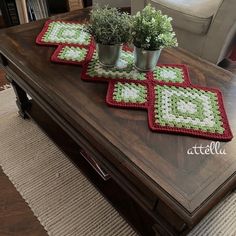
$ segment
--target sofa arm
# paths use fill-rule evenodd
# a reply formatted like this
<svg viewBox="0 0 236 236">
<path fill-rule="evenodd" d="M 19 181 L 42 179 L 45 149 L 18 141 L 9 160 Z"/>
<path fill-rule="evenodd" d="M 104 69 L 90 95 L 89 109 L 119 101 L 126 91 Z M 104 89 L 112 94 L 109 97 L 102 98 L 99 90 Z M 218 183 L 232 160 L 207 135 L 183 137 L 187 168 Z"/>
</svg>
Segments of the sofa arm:
<svg viewBox="0 0 236 236">
<path fill-rule="evenodd" d="M 223 0 L 217 11 L 209 28 L 207 39 L 205 43 L 205 47 L 203 51 L 203 57 L 215 63 L 219 62 L 226 56 L 230 49 L 230 45 L 236 36 L 236 7 L 235 0 Z"/>
<path fill-rule="evenodd" d="M 143 9 L 146 5 L 146 0 L 131 0 L 131 14 L 133 15 L 137 13 L 139 11 Z"/>
</svg>

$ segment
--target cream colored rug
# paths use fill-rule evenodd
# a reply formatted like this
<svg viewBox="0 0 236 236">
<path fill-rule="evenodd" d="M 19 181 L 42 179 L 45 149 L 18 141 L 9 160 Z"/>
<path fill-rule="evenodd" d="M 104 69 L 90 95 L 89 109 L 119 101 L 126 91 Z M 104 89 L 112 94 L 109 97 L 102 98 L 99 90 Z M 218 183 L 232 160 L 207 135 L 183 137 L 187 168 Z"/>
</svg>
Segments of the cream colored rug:
<svg viewBox="0 0 236 236">
<path fill-rule="evenodd" d="M 103 197 L 95 188 L 71 162 L 38 127 L 34 122 L 21 119 L 17 114 L 17 109 L 15 105 L 15 99 L 12 88 L 7 90 L 0 92 L 0 164 L 4 172 L 15 186 L 46 230 L 49 235 L 60 236 L 119 236 L 126 236 L 137 235 L 133 230 L 118 213 Z M 225 199 L 205 217 L 202 221 L 190 234 L 192 236 L 206 235 L 211 236 L 236 236 L 236 193 L 233 193 Z"/>
<path fill-rule="evenodd" d="M 22 119 L 17 115 L 17 111 L 14 100 L 12 89 L 8 89 L 0 93 L 0 164 L 3 170 L 31 208 L 33 212 L 47 231 L 49 235 L 62 236 L 96 236 L 102 236 L 137 235 L 134 231 L 112 206 L 103 197 L 95 188 L 41 130 L 31 121 Z"/>
</svg>

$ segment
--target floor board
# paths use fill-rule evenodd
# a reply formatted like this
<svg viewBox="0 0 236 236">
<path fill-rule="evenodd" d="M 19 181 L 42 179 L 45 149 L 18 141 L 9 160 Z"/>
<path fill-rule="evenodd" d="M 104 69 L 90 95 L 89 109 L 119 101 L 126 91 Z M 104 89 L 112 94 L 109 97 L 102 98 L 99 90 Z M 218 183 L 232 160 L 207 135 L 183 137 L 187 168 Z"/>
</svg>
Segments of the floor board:
<svg viewBox="0 0 236 236">
<path fill-rule="evenodd" d="M 31 210 L 19 193 L 16 190 L 14 186 L 8 178 L 3 172 L 0 167 L 0 191 L 1 189 L 0 196 L 0 236 L 46 236 L 47 234 L 44 229 L 33 214 Z"/>
<path fill-rule="evenodd" d="M 7 84 L 7 82 L 5 78 L 5 73 L 1 68 L 0 70 L 0 90 L 1 92 L 4 88 L 2 87 Z"/>
</svg>

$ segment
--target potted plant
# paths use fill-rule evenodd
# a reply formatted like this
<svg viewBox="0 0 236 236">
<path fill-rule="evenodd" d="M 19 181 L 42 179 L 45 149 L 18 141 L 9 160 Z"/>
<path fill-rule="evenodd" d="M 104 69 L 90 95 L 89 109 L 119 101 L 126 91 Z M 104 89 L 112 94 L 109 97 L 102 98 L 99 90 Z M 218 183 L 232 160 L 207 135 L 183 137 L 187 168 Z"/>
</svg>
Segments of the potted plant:
<svg viewBox="0 0 236 236">
<path fill-rule="evenodd" d="M 129 14 L 120 12 L 117 8 L 109 8 L 107 5 L 103 8 L 97 6 L 91 11 L 89 24 L 87 25 L 86 30 L 88 32 L 92 35 L 96 43 L 97 52 L 98 54 L 98 58 L 101 64 L 105 66 L 115 66 L 119 58 L 122 46 L 123 43 L 127 43 L 131 38 L 131 17 Z"/>
<path fill-rule="evenodd" d="M 176 37 L 172 27 L 171 22 L 172 18 L 162 14 L 161 10 L 155 10 L 149 3 L 142 11 L 137 13 L 133 18 L 133 23 L 132 30 L 134 49 L 135 62 L 135 66 L 138 70 L 145 71 L 153 70 L 155 67 L 159 58 L 162 48 L 170 47 L 174 46 L 178 46 Z"/>
</svg>

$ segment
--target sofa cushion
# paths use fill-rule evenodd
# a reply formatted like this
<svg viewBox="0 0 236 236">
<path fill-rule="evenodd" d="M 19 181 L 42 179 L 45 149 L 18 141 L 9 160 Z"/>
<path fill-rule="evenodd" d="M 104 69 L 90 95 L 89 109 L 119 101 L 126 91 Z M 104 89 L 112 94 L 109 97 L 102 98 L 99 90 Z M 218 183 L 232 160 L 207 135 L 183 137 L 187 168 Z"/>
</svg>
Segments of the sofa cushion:
<svg viewBox="0 0 236 236">
<path fill-rule="evenodd" d="M 206 34 L 213 17 L 217 10 L 222 0 L 149 0 L 152 6 L 173 18 L 173 23 L 174 27 L 177 27 L 193 33 L 200 34 Z"/>
</svg>

